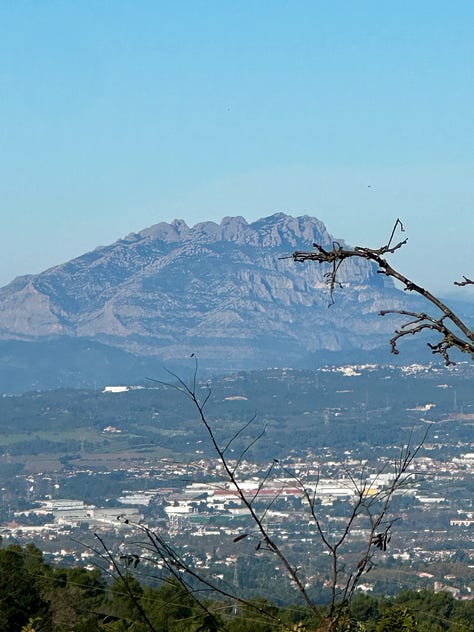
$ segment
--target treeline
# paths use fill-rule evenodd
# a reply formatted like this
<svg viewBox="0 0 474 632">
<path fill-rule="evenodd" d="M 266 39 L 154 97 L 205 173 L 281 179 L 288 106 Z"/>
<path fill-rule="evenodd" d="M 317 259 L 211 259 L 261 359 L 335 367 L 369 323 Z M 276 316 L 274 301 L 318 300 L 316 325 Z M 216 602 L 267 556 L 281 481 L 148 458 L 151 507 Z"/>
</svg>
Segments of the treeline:
<svg viewBox="0 0 474 632">
<path fill-rule="evenodd" d="M 163 579 L 158 586 L 149 586 L 127 573 L 113 577 L 99 569 L 52 567 L 45 563 L 41 551 L 33 545 L 11 545 L 0 548 L 0 632 L 152 632 L 216 632 L 220 630 L 231 632 L 271 632 L 275 630 L 307 632 L 326 629 L 327 611 L 323 605 L 318 612 L 310 612 L 296 605 L 280 607 L 267 601 L 258 599 L 245 603 L 206 601 L 206 596 L 199 592 L 195 597 L 177 581 Z M 406 591 L 391 599 L 358 594 L 341 614 L 334 630 L 346 632 L 396 632 L 400 631 L 435 632 L 441 631 L 464 632 L 474 631 L 474 601 L 457 601 L 449 593 L 418 592 Z"/>
</svg>

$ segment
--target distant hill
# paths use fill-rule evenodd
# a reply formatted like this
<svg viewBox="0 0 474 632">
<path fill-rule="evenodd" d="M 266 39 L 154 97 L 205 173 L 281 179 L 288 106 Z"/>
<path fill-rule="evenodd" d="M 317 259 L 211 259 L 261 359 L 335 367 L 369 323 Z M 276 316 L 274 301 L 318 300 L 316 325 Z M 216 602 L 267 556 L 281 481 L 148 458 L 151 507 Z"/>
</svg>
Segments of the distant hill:
<svg viewBox="0 0 474 632">
<path fill-rule="evenodd" d="M 381 348 L 388 361 L 388 337 L 394 327 L 394 318 L 379 318 L 379 309 L 405 307 L 409 298 L 365 261 L 350 260 L 341 270 L 342 289 L 337 291 L 336 303 L 328 310 L 329 298 L 322 267 L 313 263 L 297 264 L 287 256 L 297 249 L 310 249 L 314 241 L 330 247 L 334 239 L 319 220 L 308 216 L 294 217 L 279 213 L 248 224 L 242 217 L 225 217 L 220 224 L 206 222 L 190 227 L 182 220 L 160 223 L 36 275 L 20 276 L 0 290 L 0 376 L 23 386 L 40 387 L 48 375 L 47 384 L 90 383 L 129 375 L 156 365 L 178 367 L 192 353 L 196 353 L 204 370 L 215 371 L 283 366 L 311 366 L 336 353 L 345 358 L 375 356 Z M 35 357 L 43 368 L 39 372 L 30 363 Z"/>
</svg>

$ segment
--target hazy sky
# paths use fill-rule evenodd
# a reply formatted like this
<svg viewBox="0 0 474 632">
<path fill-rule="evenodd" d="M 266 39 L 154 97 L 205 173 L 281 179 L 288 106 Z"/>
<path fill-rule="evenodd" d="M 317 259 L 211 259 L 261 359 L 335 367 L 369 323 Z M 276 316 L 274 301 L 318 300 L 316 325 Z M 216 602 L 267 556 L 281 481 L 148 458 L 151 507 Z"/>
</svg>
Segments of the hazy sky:
<svg viewBox="0 0 474 632">
<path fill-rule="evenodd" d="M 473 249 L 474 227 L 474 1 L 292 0 L 86 1 L 17 1 L 0 3 L 0 172 L 1 244 L 0 286 L 20 274 L 35 273 L 155 223 L 179 217 L 191 224 L 238 214 L 250 221 L 279 211 L 317 216 L 331 233 L 352 243 L 376 246 L 383 242 L 397 216 L 404 221 L 410 243 L 396 262 L 422 282 L 442 292 L 462 274 L 474 275 Z"/>
</svg>

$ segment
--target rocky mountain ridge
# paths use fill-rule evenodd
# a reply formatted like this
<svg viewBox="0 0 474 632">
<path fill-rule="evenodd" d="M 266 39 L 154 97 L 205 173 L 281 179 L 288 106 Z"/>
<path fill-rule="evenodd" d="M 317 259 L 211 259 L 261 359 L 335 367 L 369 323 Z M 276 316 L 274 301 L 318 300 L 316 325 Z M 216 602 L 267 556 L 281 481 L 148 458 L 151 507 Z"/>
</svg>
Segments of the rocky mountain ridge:
<svg viewBox="0 0 474 632">
<path fill-rule="evenodd" d="M 330 247 L 334 240 L 320 220 L 307 216 L 295 217 L 279 213 L 250 223 L 241 217 L 225 217 L 221 223 L 206 222 L 190 227 L 182 220 L 175 220 L 169 224 L 162 222 L 38 274 L 20 277 L 0 289 L 0 341 L 45 341 L 51 339 L 86 339 L 138 356 L 156 357 L 165 363 L 197 353 L 204 365 L 214 369 L 263 367 L 283 364 L 290 366 L 308 362 L 319 351 L 370 350 L 387 344 L 387 336 L 393 329 L 392 319 L 378 317 L 381 307 L 397 309 L 405 305 L 408 298 L 366 262 L 351 260 L 341 269 L 342 290 L 338 291 L 335 305 L 328 309 L 329 297 L 323 269 L 315 263 L 297 264 L 289 257 L 294 250 L 309 250 L 314 241 Z"/>
</svg>

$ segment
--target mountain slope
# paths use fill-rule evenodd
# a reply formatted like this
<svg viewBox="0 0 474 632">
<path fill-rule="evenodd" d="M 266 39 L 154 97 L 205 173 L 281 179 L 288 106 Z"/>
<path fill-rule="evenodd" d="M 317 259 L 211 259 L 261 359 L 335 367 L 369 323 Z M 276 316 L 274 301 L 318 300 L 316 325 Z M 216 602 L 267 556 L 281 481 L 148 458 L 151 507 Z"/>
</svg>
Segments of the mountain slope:
<svg viewBox="0 0 474 632">
<path fill-rule="evenodd" d="M 321 266 L 314 264 L 296 264 L 287 256 L 297 249 L 310 249 L 314 240 L 330 247 L 334 239 L 319 220 L 307 216 L 293 217 L 279 213 L 249 224 L 242 217 L 227 217 L 219 224 L 208 222 L 189 227 L 181 220 L 158 224 L 39 274 L 20 277 L 0 290 L 0 340 L 43 341 L 51 338 L 86 339 L 141 356 L 157 356 L 165 363 L 197 353 L 205 366 L 218 369 L 306 363 L 314 352 L 365 349 L 371 349 L 387 344 L 387 334 L 393 330 L 391 319 L 382 319 L 377 315 L 380 308 L 400 308 L 408 298 L 366 262 L 351 260 L 341 270 L 340 278 L 344 287 L 338 294 L 335 305 L 328 309 L 329 298 Z"/>
</svg>

